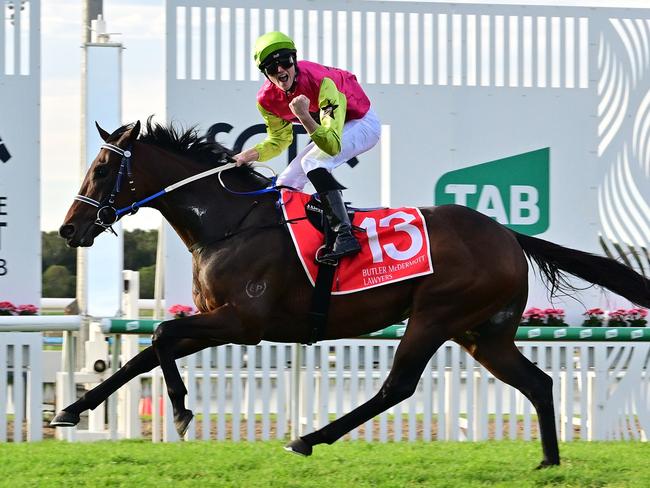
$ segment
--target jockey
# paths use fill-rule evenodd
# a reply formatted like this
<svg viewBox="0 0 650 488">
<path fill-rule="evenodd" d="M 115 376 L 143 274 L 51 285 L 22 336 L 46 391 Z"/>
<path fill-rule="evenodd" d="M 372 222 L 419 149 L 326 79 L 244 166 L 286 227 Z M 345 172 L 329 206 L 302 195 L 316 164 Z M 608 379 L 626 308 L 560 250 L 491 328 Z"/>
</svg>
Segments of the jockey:
<svg viewBox="0 0 650 488">
<path fill-rule="evenodd" d="M 360 252 L 360 245 L 354 236 L 342 197 L 342 187 L 330 173 L 333 169 L 356 156 L 371 149 L 379 141 L 381 126 L 379 120 L 370 106 L 370 102 L 353 73 L 303 60 L 297 62 L 295 45 L 292 39 L 280 32 L 269 32 L 258 38 L 254 47 L 254 61 L 267 78 L 257 95 L 257 107 L 266 123 L 268 137 L 260 143 L 234 156 L 238 165 L 274 158 L 289 147 L 293 139 L 293 123 L 301 123 L 312 140 L 295 158 L 278 177 L 277 184 L 301 190 L 310 181 L 320 196 L 328 223 L 337 236 L 331 252 L 321 256 L 321 259 L 335 259 Z"/>
</svg>

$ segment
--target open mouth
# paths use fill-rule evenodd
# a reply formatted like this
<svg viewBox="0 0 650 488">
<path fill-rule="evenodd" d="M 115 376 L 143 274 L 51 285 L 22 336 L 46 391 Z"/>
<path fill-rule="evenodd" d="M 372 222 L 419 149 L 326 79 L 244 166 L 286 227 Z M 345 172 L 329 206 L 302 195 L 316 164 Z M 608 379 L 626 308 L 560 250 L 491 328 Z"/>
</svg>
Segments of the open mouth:
<svg viewBox="0 0 650 488">
<path fill-rule="evenodd" d="M 288 82 L 289 78 L 289 77 L 288 73 L 281 73 L 279 74 L 278 74 L 277 78 L 279 82 L 284 83 Z"/>
</svg>

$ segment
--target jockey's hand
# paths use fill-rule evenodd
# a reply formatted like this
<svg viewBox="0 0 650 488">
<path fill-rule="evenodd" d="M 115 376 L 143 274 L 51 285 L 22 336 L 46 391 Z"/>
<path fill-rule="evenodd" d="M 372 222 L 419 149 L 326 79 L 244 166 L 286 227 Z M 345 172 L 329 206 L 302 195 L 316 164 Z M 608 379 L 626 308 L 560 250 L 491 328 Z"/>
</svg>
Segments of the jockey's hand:
<svg viewBox="0 0 650 488">
<path fill-rule="evenodd" d="M 289 107 L 294 115 L 300 119 L 302 117 L 309 116 L 309 99 L 305 95 L 301 94 L 295 98 L 290 102 Z"/>
<path fill-rule="evenodd" d="M 234 159 L 237 166 L 241 166 L 248 165 L 257 160 L 257 158 L 260 156 L 255 148 L 251 148 L 241 152 L 237 154 L 232 157 Z"/>
<path fill-rule="evenodd" d="M 248 163 L 241 153 L 240 153 L 238 154 L 237 154 L 232 157 L 235 161 L 236 165 L 239 166 L 247 165 Z"/>
</svg>

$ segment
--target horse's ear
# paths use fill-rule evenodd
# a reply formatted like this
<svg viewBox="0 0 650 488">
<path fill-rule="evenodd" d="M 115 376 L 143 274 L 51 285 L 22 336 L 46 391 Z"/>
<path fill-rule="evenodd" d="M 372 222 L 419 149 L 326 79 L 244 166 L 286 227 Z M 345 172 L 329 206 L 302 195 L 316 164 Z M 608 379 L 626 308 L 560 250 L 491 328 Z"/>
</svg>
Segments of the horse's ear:
<svg viewBox="0 0 650 488">
<path fill-rule="evenodd" d="M 95 123 L 95 124 L 100 136 L 105 143 L 108 139 L 110 135 L 109 133 L 102 128 L 100 126 L 96 120 Z"/>
<path fill-rule="evenodd" d="M 139 134 L 141 126 L 139 119 L 130 130 L 129 129 L 128 138 L 129 142 L 132 143 L 136 140 Z"/>
</svg>

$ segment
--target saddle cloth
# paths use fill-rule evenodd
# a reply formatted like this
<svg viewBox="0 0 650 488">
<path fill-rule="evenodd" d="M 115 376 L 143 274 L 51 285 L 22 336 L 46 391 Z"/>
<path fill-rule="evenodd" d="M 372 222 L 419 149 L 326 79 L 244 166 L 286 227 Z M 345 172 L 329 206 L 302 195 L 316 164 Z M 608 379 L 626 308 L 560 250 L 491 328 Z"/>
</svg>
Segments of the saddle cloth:
<svg viewBox="0 0 650 488">
<path fill-rule="evenodd" d="M 356 210 L 352 224 L 366 230 L 366 232 L 354 232 L 362 247 L 360 254 L 342 258 L 337 266 L 332 288 L 332 294 L 346 294 L 397 282 L 415 277 L 433 273 L 428 235 L 424 219 L 419 209 L 412 206 L 392 209 Z M 306 218 L 287 225 L 297 253 L 310 282 L 314 286 L 318 271 L 318 265 L 314 259 L 317 249 L 323 245 L 324 237 Z M 305 217 L 305 206 L 311 196 L 304 193 L 283 189 L 281 195 L 281 200 L 284 217 L 288 220 Z"/>
</svg>

